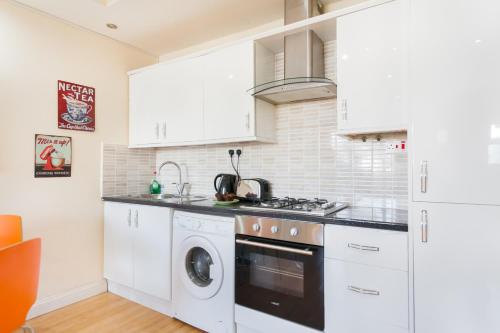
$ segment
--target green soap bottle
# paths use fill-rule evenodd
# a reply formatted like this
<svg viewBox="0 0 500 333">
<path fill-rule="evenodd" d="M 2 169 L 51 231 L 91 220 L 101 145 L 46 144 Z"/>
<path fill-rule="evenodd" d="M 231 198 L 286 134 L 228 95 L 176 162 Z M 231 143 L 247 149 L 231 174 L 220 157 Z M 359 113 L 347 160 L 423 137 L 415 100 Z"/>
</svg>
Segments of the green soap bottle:
<svg viewBox="0 0 500 333">
<path fill-rule="evenodd" d="M 161 192 L 161 186 L 157 179 L 157 174 L 158 173 L 154 172 L 154 177 L 151 182 L 150 184 L 149 191 L 150 189 L 150 194 L 160 194 Z"/>
</svg>

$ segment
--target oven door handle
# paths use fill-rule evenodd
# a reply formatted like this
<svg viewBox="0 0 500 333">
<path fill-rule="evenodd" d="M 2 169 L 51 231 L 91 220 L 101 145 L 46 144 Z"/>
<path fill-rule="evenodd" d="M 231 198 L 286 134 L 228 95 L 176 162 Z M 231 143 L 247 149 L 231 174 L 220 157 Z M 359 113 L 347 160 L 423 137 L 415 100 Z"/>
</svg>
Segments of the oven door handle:
<svg viewBox="0 0 500 333">
<path fill-rule="evenodd" d="M 253 246 L 263 248 L 281 251 L 310 256 L 314 256 L 314 252 L 310 250 L 306 249 L 302 250 L 302 249 L 289 248 L 289 247 L 282 246 L 270 244 L 251 241 L 248 240 L 236 239 L 236 243 L 241 244 Z"/>
</svg>

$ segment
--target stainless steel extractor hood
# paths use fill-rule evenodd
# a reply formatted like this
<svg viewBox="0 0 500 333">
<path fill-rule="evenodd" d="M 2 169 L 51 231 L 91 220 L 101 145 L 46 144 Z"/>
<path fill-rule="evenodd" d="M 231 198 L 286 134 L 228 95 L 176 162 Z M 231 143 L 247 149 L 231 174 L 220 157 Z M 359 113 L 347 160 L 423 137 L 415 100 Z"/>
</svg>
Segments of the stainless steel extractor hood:
<svg viewBox="0 0 500 333">
<path fill-rule="evenodd" d="M 336 97 L 337 89 L 336 84 L 331 80 L 325 77 L 324 68 L 324 54 L 323 41 L 310 29 L 284 37 L 284 79 L 268 82 L 257 86 L 249 90 L 249 93 L 258 98 L 273 104 L 282 104 L 310 100 L 327 99 Z M 285 0 L 285 24 L 291 23 L 311 17 L 320 12 L 320 5 L 319 0 Z"/>
</svg>

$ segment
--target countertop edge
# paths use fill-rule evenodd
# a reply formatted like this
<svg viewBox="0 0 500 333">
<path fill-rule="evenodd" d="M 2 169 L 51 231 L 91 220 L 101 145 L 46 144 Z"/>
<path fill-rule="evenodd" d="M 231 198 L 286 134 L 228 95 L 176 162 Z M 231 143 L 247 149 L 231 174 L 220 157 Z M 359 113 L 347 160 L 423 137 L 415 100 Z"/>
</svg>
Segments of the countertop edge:
<svg viewBox="0 0 500 333">
<path fill-rule="evenodd" d="M 157 201 L 123 197 L 114 197 L 106 196 L 101 198 L 104 201 L 143 205 L 163 207 L 172 208 L 184 211 L 196 213 L 204 213 L 210 215 L 228 216 L 241 215 L 248 215 L 264 217 L 302 220 L 310 222 L 317 222 L 325 224 L 342 225 L 356 227 L 408 232 L 408 224 L 386 222 L 360 219 L 343 218 L 334 216 L 326 217 L 295 215 L 288 215 L 258 211 L 247 210 L 243 210 L 236 207 L 218 206 L 210 206 L 196 205 L 196 201 L 189 204 L 184 204 L 162 201 Z"/>
</svg>

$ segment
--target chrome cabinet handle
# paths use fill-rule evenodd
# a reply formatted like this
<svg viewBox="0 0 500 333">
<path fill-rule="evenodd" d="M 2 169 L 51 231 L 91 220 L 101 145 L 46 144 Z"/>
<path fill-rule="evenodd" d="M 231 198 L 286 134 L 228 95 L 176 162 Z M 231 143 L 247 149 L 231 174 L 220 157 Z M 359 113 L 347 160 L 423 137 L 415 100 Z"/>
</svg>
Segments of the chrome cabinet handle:
<svg viewBox="0 0 500 333">
<path fill-rule="evenodd" d="M 166 120 L 163 124 L 163 138 L 166 139 L 167 131 L 167 127 Z"/>
<path fill-rule="evenodd" d="M 342 99 L 341 109 L 342 115 L 342 119 L 345 121 L 347 121 L 348 117 L 347 110 L 347 99 Z"/>
<path fill-rule="evenodd" d="M 380 294 L 380 292 L 376 290 L 366 289 L 350 285 L 346 287 L 348 288 L 347 289 L 354 292 L 362 294 L 369 295 L 379 296 Z"/>
<path fill-rule="evenodd" d="M 270 244 L 251 241 L 240 239 L 236 239 L 236 243 L 241 244 L 253 246 L 263 248 L 269 249 L 286 252 L 294 253 L 304 255 L 312 256 L 315 252 L 305 249 L 305 250 L 293 248 L 291 248 L 284 246 Z"/>
<path fill-rule="evenodd" d="M 250 128 L 250 113 L 247 113 L 246 116 L 246 129 L 249 130 Z"/>
<path fill-rule="evenodd" d="M 424 160 L 423 160 L 421 162 L 421 172 L 420 176 L 421 188 L 421 193 L 426 193 L 427 191 L 428 166 L 427 168 L 428 161 Z"/>
<path fill-rule="evenodd" d="M 354 249 L 365 251 L 378 252 L 380 251 L 380 247 L 362 245 L 353 243 L 348 243 L 348 247 Z"/>
<path fill-rule="evenodd" d="M 155 126 L 156 135 L 156 139 L 159 139 L 160 134 L 159 131 L 159 123 L 157 122 Z"/>
<path fill-rule="evenodd" d="M 138 212 L 136 209 L 135 214 L 135 226 L 137 229 L 139 225 L 138 216 Z"/>
<path fill-rule="evenodd" d="M 421 239 L 422 243 L 427 243 L 428 241 L 428 214 L 427 210 L 421 210 Z"/>
<path fill-rule="evenodd" d="M 131 222 L 132 224 L 131 218 L 132 220 L 131 213 L 132 215 L 131 210 L 132 209 L 128 209 L 128 217 L 127 222 L 128 220 L 128 226 L 131 227 Z"/>
</svg>

